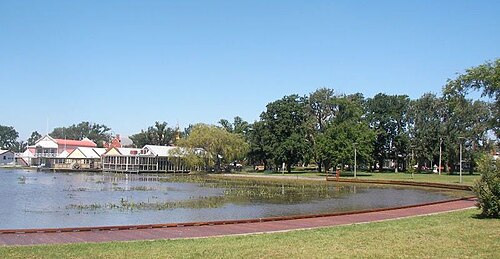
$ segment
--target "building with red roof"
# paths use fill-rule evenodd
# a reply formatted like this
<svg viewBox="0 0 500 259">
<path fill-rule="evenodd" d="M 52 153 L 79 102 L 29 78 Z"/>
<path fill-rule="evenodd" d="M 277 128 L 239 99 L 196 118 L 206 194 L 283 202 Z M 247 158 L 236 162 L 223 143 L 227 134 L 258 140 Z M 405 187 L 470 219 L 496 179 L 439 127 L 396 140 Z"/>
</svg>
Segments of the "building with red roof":
<svg viewBox="0 0 500 259">
<path fill-rule="evenodd" d="M 82 147 L 96 148 L 97 144 L 87 138 L 81 140 L 61 139 L 55 139 L 47 135 L 35 142 L 35 144 L 31 146 L 28 146 L 28 150 L 32 153 L 34 157 L 31 161 L 31 165 L 39 166 L 42 165 L 48 167 L 50 167 L 56 157 L 57 158 L 62 159 L 61 155 L 70 153 L 77 148 Z"/>
</svg>

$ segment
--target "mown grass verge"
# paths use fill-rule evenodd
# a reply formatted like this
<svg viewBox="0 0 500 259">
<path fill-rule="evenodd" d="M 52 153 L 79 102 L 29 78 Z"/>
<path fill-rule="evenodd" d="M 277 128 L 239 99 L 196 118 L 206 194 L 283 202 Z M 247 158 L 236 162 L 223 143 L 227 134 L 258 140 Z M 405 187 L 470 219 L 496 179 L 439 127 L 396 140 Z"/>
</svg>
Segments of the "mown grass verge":
<svg viewBox="0 0 500 259">
<path fill-rule="evenodd" d="M 49 245 L 17 247 L 0 247 L 0 258 L 341 258 L 352 257 L 371 258 L 404 257 L 463 258 L 467 257 L 484 258 L 497 258 L 500 247 L 500 219 L 477 219 L 478 209 L 468 210 L 435 215 L 363 224 L 279 233 L 194 239 L 99 243 L 89 244 Z"/>
</svg>

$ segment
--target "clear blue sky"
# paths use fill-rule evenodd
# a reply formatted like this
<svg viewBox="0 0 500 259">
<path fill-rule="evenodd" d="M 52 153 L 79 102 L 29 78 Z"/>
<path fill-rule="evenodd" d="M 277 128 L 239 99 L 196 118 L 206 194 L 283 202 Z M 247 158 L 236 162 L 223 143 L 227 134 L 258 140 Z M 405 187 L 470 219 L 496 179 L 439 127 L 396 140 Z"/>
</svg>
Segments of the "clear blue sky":
<svg viewBox="0 0 500 259">
<path fill-rule="evenodd" d="M 86 121 L 101 123 L 124 135 L 136 133 L 157 121 L 166 121 L 171 126 L 201 122 L 215 123 L 222 118 L 231 119 L 238 115 L 251 122 L 257 119 L 268 103 L 289 94 L 305 95 L 321 87 L 334 88 L 339 94 L 361 92 L 368 98 L 380 92 L 391 94 L 406 94 L 415 99 L 427 92 L 439 93 L 446 80 L 467 68 L 500 57 L 500 1 L 424 1 L 217 1 L 44 1 L 0 0 L 0 125 L 14 126 L 24 140 L 35 130 L 45 134 L 47 119 L 50 131 L 55 127 Z"/>
</svg>

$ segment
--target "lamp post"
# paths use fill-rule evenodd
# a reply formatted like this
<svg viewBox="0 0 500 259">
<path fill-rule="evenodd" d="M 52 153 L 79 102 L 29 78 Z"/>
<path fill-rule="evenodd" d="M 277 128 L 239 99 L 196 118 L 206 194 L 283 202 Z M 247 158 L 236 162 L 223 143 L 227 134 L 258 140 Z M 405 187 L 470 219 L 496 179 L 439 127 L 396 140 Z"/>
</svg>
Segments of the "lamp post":
<svg viewBox="0 0 500 259">
<path fill-rule="evenodd" d="M 462 183 L 462 142 L 464 139 L 464 137 L 459 137 L 460 145 L 460 164 L 459 166 L 460 170 L 459 168 L 460 172 L 460 183 Z"/>
<path fill-rule="evenodd" d="M 440 138 L 439 153 L 439 166 L 438 171 L 440 176 L 441 174 L 442 158 L 442 142 L 443 142 L 442 138 Z"/>
<path fill-rule="evenodd" d="M 357 143 L 355 142 L 353 143 L 354 147 L 354 178 L 356 178 L 357 166 Z"/>
</svg>

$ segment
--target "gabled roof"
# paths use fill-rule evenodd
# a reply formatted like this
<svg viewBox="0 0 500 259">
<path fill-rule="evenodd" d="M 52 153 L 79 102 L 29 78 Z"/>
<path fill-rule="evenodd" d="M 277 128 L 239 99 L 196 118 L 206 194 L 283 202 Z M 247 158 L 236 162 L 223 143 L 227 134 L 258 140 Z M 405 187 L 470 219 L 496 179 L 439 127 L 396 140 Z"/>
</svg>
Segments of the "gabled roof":
<svg viewBox="0 0 500 259">
<path fill-rule="evenodd" d="M 111 152 L 114 150 L 121 155 L 125 156 L 130 155 L 137 155 L 141 153 L 141 149 L 137 148 L 119 148 L 113 147 L 109 149 L 102 155 L 108 155 L 106 154 L 111 153 L 112 155 L 116 155 Z"/>
<path fill-rule="evenodd" d="M 38 140 L 37 140 L 33 146 L 29 146 L 34 148 L 36 147 L 51 148 L 58 148 L 58 146 L 57 142 L 53 138 L 48 135 L 46 135 L 44 136 Z"/>
<path fill-rule="evenodd" d="M 84 147 L 78 147 L 69 154 L 68 157 L 73 158 L 82 158 L 93 159 L 97 159 L 101 157 L 101 154 L 98 154 L 102 151 L 101 149 L 95 150 L 98 148 Z M 81 155 L 82 156 L 74 157 L 74 154 L 78 151 Z"/>
<path fill-rule="evenodd" d="M 148 145 L 147 145 L 143 147 L 143 149 L 148 151 L 153 155 L 167 157 L 172 156 L 174 155 L 172 151 L 176 149 L 177 149 L 177 147 L 167 146 Z"/>
<path fill-rule="evenodd" d="M 93 148 L 94 152 L 95 152 L 100 156 L 102 156 L 105 152 L 106 154 L 106 149 L 104 148 Z"/>
<path fill-rule="evenodd" d="M 7 150 L 0 150 L 0 155 L 2 155 L 8 152 L 9 152 L 13 154 L 15 154 L 11 151 Z"/>
<path fill-rule="evenodd" d="M 67 158 L 68 156 L 71 152 L 67 151 L 68 150 L 63 150 L 58 156 L 57 154 L 57 158 Z"/>
<path fill-rule="evenodd" d="M 59 148 L 59 146 L 71 146 L 90 147 L 97 147 L 96 143 L 87 138 L 82 139 L 84 140 L 61 139 L 55 139 L 48 135 L 46 135 L 36 141 L 34 145 L 29 147 L 33 147 L 54 148 Z"/>
<path fill-rule="evenodd" d="M 60 139 L 54 139 L 57 144 L 61 146 L 65 145 L 68 146 L 88 147 L 97 147 L 96 143 L 95 143 L 87 138 L 82 139 L 84 140 L 78 140 Z"/>
</svg>

